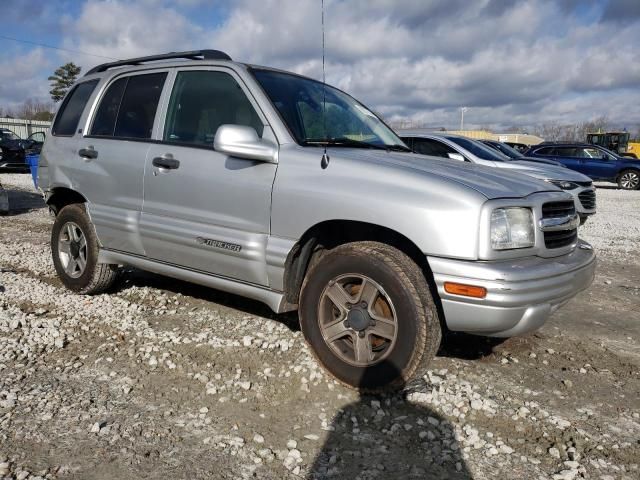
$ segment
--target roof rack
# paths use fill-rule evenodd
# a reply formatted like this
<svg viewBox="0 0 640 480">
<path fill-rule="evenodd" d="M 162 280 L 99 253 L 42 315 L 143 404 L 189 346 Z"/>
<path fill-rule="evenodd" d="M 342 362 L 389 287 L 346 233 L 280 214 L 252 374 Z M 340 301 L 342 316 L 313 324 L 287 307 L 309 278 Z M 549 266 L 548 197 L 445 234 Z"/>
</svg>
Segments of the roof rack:
<svg viewBox="0 0 640 480">
<path fill-rule="evenodd" d="M 145 62 L 174 59 L 211 60 L 232 60 L 230 56 L 224 52 L 217 50 L 210 50 L 199 50 L 179 52 L 172 52 L 164 54 L 154 55 L 123 60 L 101 64 L 89 70 L 85 75 L 89 75 L 94 73 L 103 72 L 111 68 L 116 67 L 130 65 L 138 65 Z"/>
</svg>

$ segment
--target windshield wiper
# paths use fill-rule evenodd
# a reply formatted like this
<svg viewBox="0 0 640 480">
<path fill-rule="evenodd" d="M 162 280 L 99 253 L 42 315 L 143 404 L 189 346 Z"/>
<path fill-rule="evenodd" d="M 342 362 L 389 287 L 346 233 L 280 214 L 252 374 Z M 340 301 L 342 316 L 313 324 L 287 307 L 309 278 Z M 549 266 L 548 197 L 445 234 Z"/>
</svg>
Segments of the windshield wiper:
<svg viewBox="0 0 640 480">
<path fill-rule="evenodd" d="M 378 149 L 383 150 L 387 150 L 388 146 L 383 146 L 361 141 L 350 139 L 346 137 L 342 137 L 338 138 L 325 138 L 307 139 L 303 140 L 303 145 L 322 145 L 344 147 L 361 148 Z"/>
<path fill-rule="evenodd" d="M 385 147 L 389 150 L 396 151 L 410 152 L 414 152 L 409 147 L 399 144 L 395 144 L 393 145 Z"/>
<path fill-rule="evenodd" d="M 319 139 L 304 139 L 304 145 L 320 145 L 339 146 L 361 148 L 366 148 L 397 151 L 412 152 L 410 148 L 400 144 L 386 145 L 379 145 L 352 139 L 345 137 L 339 137 L 341 138 Z"/>
</svg>

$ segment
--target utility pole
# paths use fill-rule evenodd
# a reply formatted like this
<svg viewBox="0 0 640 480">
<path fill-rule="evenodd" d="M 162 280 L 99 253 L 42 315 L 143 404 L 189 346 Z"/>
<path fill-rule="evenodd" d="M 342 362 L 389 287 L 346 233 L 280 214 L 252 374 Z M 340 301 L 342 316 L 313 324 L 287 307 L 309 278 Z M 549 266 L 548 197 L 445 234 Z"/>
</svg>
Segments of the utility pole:
<svg viewBox="0 0 640 480">
<path fill-rule="evenodd" d="M 461 107 L 460 110 L 461 114 L 460 129 L 461 131 L 464 130 L 464 113 L 469 109 L 466 107 Z"/>
</svg>

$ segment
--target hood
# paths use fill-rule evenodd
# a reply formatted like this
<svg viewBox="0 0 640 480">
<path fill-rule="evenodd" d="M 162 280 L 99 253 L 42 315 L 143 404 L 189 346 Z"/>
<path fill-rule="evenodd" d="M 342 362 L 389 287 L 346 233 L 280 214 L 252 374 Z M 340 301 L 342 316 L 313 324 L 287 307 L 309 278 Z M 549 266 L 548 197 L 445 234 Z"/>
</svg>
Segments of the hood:
<svg viewBox="0 0 640 480">
<path fill-rule="evenodd" d="M 590 178 L 580 173 L 563 166 L 558 166 L 524 160 L 514 160 L 516 161 L 503 162 L 499 164 L 496 161 L 496 166 L 503 169 L 508 169 L 538 178 L 542 179 L 559 180 L 577 182 L 591 182 Z"/>
<path fill-rule="evenodd" d="M 567 168 L 561 163 L 550 159 L 546 159 L 534 157 L 525 157 L 527 156 L 518 158 L 518 161 L 527 161 L 531 162 L 544 164 L 558 166 L 565 168 Z"/>
<path fill-rule="evenodd" d="M 523 175 L 485 166 L 437 157 L 409 153 L 367 149 L 329 148 L 332 161 L 339 158 L 383 165 L 392 165 L 398 168 L 411 170 L 418 174 L 434 176 L 463 185 L 480 193 L 489 199 L 525 197 L 533 193 L 544 191 L 560 191 L 560 189 L 546 182 Z"/>
</svg>

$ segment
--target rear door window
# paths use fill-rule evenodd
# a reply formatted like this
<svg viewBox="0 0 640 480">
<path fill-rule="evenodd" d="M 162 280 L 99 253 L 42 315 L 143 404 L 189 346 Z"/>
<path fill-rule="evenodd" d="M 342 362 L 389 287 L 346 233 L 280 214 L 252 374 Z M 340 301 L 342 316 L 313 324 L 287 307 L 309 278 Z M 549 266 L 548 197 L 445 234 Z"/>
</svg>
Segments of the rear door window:
<svg viewBox="0 0 640 480">
<path fill-rule="evenodd" d="M 153 126 L 161 93 L 166 77 L 166 72 L 129 76 L 121 78 L 110 85 L 101 100 L 90 131 L 90 135 L 106 137 L 133 138 L 146 139 L 151 138 Z"/>
<path fill-rule="evenodd" d="M 120 104 L 113 137 L 151 139 L 154 120 L 165 79 L 167 73 L 159 73 L 140 75 L 128 77 L 128 81 Z"/>
<path fill-rule="evenodd" d="M 78 84 L 73 89 L 66 97 L 61 106 L 52 128 L 52 134 L 55 136 L 72 136 L 76 131 L 80 118 L 89 98 L 93 92 L 98 82 L 97 79 Z"/>
<path fill-rule="evenodd" d="M 555 154 L 556 156 L 567 157 L 578 157 L 577 149 L 572 147 L 560 147 L 555 149 Z"/>
</svg>

